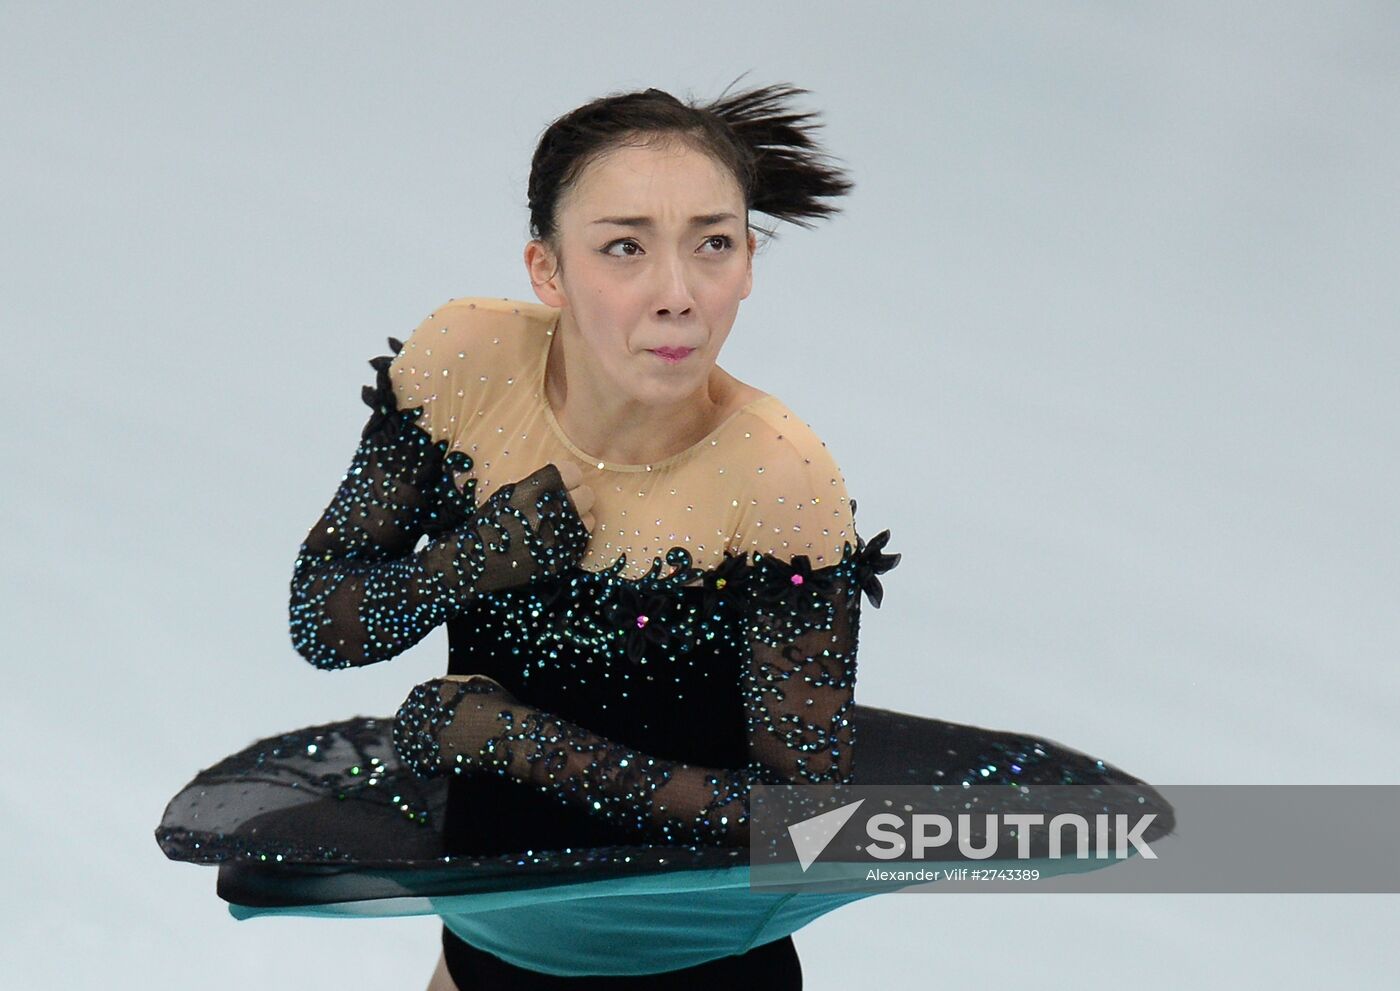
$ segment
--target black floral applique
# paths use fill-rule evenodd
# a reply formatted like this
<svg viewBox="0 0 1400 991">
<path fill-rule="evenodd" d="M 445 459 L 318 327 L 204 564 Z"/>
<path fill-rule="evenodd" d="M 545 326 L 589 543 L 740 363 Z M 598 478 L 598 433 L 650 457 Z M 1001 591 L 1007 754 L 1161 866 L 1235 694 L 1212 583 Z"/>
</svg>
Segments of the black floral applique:
<svg viewBox="0 0 1400 991">
<path fill-rule="evenodd" d="M 722 563 L 701 574 L 702 608 L 705 615 L 713 615 L 724 601 L 735 601 L 741 599 L 747 587 L 751 572 L 746 554 L 735 554 L 725 551 Z"/>
<path fill-rule="evenodd" d="M 882 584 L 877 576 L 894 568 L 899 563 L 902 554 L 884 554 L 883 549 L 890 538 L 890 529 L 884 529 L 867 543 L 857 532 L 857 544 L 854 567 L 857 585 L 865 594 L 875 608 L 880 608 L 883 595 Z M 856 509 L 856 501 L 853 497 L 850 502 L 853 519 Z"/>
<path fill-rule="evenodd" d="M 626 655 L 633 664 L 641 664 L 649 644 L 665 647 L 671 642 L 670 615 L 674 607 L 671 597 L 660 590 L 650 591 L 630 583 L 622 583 L 615 589 L 613 602 L 606 612 L 608 622 L 621 631 Z"/>
<path fill-rule="evenodd" d="M 848 580 L 853 550 L 847 542 L 842 561 L 820 569 L 813 569 L 808 555 L 796 555 L 789 561 L 770 555 L 755 553 L 744 601 L 750 624 L 750 634 L 771 647 L 789 643 L 808 630 L 829 628 L 833 618 L 835 590 Z"/>
<path fill-rule="evenodd" d="M 754 598 L 768 608 L 801 611 L 814 601 L 829 592 L 835 580 L 835 576 L 831 568 L 817 570 L 813 568 L 808 555 L 799 553 L 787 561 L 774 557 L 764 559 L 759 565 L 763 579 L 757 586 Z"/>
<path fill-rule="evenodd" d="M 396 396 L 391 387 L 390 366 L 404 344 L 394 337 L 387 337 L 388 343 L 392 353 L 369 358 L 369 364 L 376 370 L 376 384 L 362 386 L 362 399 L 372 412 L 362 431 L 362 439 L 367 439 L 373 434 L 385 428 L 399 413 Z"/>
<path fill-rule="evenodd" d="M 855 559 L 855 573 L 858 587 L 863 590 L 873 606 L 878 609 L 881 605 L 883 592 L 882 585 L 877 575 L 885 573 L 895 567 L 901 558 L 900 554 L 885 554 L 882 550 L 890 537 L 890 531 L 886 529 L 877 535 L 867 544 L 861 539 Z"/>
</svg>

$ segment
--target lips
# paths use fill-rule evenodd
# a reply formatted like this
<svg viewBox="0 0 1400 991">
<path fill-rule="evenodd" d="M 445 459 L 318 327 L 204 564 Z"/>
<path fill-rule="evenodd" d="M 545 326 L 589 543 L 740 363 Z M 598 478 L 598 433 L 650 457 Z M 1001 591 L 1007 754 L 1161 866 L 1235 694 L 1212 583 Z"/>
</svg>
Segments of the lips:
<svg viewBox="0 0 1400 991">
<path fill-rule="evenodd" d="M 672 361 L 679 360 L 692 352 L 694 348 L 657 348 L 652 350 L 655 354 Z"/>
</svg>

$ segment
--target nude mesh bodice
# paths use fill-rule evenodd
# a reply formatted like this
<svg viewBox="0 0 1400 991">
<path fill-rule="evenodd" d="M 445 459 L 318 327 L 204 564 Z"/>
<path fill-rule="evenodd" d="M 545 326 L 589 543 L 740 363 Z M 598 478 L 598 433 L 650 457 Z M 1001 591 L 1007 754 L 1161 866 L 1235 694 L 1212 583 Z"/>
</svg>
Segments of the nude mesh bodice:
<svg viewBox="0 0 1400 991">
<path fill-rule="evenodd" d="M 682 452 L 650 465 L 609 465 L 605 468 L 566 438 L 543 395 L 544 367 L 559 311 L 541 304 L 503 299 L 472 297 L 453 300 L 436 309 L 414 332 L 390 366 L 390 377 L 400 408 L 423 407 L 420 426 L 452 449 L 468 453 L 475 465 L 458 480 L 475 479 L 478 504 L 498 485 L 525 477 L 543 464 L 569 461 L 580 466 L 596 497 L 594 535 L 581 566 L 596 571 L 613 565 L 625 553 L 624 576 L 638 578 L 673 547 L 683 544 L 701 569 L 718 565 L 725 551 L 807 555 L 818 568 L 840 560 L 843 543 L 854 540 L 845 483 L 833 458 L 811 428 L 775 397 L 767 394 L 739 409 L 701 441 Z"/>
</svg>

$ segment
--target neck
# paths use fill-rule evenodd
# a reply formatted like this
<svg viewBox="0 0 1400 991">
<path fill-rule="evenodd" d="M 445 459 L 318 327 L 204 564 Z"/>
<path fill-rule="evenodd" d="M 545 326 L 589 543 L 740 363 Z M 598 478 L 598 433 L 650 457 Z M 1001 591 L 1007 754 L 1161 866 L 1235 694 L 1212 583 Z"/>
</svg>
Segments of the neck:
<svg viewBox="0 0 1400 991">
<path fill-rule="evenodd" d="M 714 429 L 724 412 L 726 395 L 722 371 L 715 367 L 704 386 L 678 402 L 666 404 L 647 404 L 620 394 L 589 367 L 588 356 L 565 316 L 556 325 L 545 369 L 544 382 L 545 396 L 561 429 L 576 446 L 605 461 L 626 464 L 646 464 L 661 461 L 691 447 Z"/>
</svg>

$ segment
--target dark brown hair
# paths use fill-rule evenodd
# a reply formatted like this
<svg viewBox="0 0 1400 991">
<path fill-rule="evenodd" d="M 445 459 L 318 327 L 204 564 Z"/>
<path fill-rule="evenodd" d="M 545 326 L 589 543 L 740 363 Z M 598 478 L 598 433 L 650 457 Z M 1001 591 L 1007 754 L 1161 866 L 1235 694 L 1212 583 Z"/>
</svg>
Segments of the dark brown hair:
<svg viewBox="0 0 1400 991">
<path fill-rule="evenodd" d="M 847 194 L 854 184 L 818 151 L 812 133 L 822 125 L 813 113 L 796 113 L 784 101 L 809 91 L 781 83 L 720 97 L 707 104 L 684 103 L 661 89 L 608 94 L 553 120 L 541 136 L 533 156 L 527 191 L 531 236 L 549 243 L 557 258 L 557 204 L 592 161 L 618 147 L 650 145 L 659 141 L 681 141 L 708 155 L 734 175 L 744 195 L 745 207 L 811 229 L 809 218 L 825 218 L 841 208 L 821 201 Z M 747 224 L 768 236 L 774 232 Z"/>
</svg>

